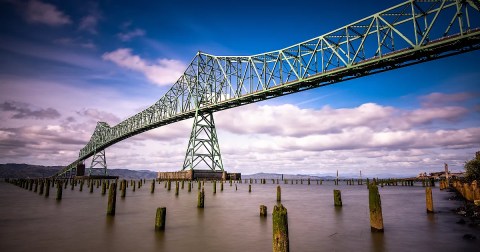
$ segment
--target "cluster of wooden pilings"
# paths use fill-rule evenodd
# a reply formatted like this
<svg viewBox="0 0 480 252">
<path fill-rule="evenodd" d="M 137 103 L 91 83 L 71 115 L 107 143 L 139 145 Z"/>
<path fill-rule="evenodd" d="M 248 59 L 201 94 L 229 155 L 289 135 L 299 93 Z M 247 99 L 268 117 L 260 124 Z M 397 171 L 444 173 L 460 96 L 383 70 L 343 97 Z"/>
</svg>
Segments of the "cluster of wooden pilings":
<svg viewBox="0 0 480 252">
<path fill-rule="evenodd" d="M 62 189 L 66 189 L 69 183 L 72 191 L 77 185 L 82 192 L 85 183 L 90 193 L 101 186 L 101 194 L 105 195 L 108 189 L 107 212 L 107 216 L 115 216 L 115 210 L 117 190 L 120 190 L 121 198 L 125 198 L 129 187 L 134 191 L 143 187 L 147 182 L 145 179 L 141 180 L 125 180 L 75 179 L 54 180 L 52 179 L 6 179 L 5 181 L 26 189 L 43 194 L 48 198 L 50 188 L 56 187 L 57 191 L 56 199 L 61 201 L 62 195 Z M 369 192 L 368 198 L 370 213 L 370 224 L 372 232 L 384 232 L 381 200 L 378 187 L 389 186 L 412 186 L 419 180 L 407 179 L 373 179 L 371 183 L 368 178 L 364 180 L 360 179 L 356 180 L 350 179 L 342 180 L 334 179 L 335 185 L 338 185 L 340 181 L 344 181 L 348 185 L 363 185 L 365 180 Z M 281 204 L 282 198 L 280 185 L 277 185 L 276 190 L 277 193 L 276 198 L 277 203 L 273 209 L 273 244 L 272 242 L 273 251 L 289 251 L 287 209 Z M 193 183 L 197 183 L 198 192 L 197 203 L 197 207 L 202 209 L 205 208 L 205 186 L 206 180 L 189 181 L 181 180 L 174 181 L 172 180 L 151 180 L 150 189 L 151 194 L 155 193 L 155 184 L 164 182 L 164 187 L 170 191 L 172 186 L 172 181 L 175 185 L 175 195 L 179 196 L 179 189 L 184 189 L 186 183 L 188 183 L 188 192 L 191 192 Z M 466 198 L 475 199 L 480 196 L 476 182 L 471 184 L 467 184 L 454 181 L 453 186 Z M 432 191 L 430 186 L 434 186 L 434 181 L 426 180 L 421 180 L 422 186 L 426 187 L 426 209 L 427 213 L 433 213 L 433 204 Z M 166 207 L 158 207 L 155 218 L 155 230 L 160 231 L 165 230 L 166 222 Z M 228 181 L 231 186 L 235 183 L 248 183 L 248 192 L 252 193 L 252 184 L 258 181 L 262 184 L 266 184 L 270 182 L 273 184 L 280 184 L 280 179 L 246 179 L 242 180 Z M 301 179 L 293 180 L 284 179 L 284 184 L 313 184 L 322 185 L 324 180 Z M 333 192 L 333 203 L 334 207 L 342 207 L 341 191 L 336 189 Z M 213 180 L 208 182 L 212 183 L 213 193 L 217 193 L 217 183 L 220 183 L 220 191 L 223 191 L 224 185 L 227 181 L 217 181 Z M 260 216 L 267 217 L 267 206 L 261 204 L 260 209 Z M 440 180 L 440 187 L 443 188 L 446 184 Z M 237 190 L 237 184 L 234 189 Z"/>
<path fill-rule="evenodd" d="M 477 204 L 480 204 L 476 202 L 480 201 L 480 189 L 478 186 L 478 182 L 474 181 L 470 183 L 466 182 L 463 182 L 459 180 L 455 180 L 451 181 L 451 187 L 455 189 L 458 193 L 462 195 L 462 197 L 468 201 L 474 202 Z M 441 188 L 444 186 L 441 182 Z"/>
</svg>

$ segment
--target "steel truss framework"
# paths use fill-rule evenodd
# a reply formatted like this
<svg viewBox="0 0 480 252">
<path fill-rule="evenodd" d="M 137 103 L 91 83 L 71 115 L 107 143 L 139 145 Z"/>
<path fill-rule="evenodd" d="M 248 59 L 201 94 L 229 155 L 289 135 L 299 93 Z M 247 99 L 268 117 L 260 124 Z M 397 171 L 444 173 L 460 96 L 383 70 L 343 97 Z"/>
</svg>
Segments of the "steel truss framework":
<svg viewBox="0 0 480 252">
<path fill-rule="evenodd" d="M 105 153 L 105 149 L 102 150 L 97 152 L 96 151 L 94 155 L 93 156 L 90 167 L 88 173 L 89 176 L 96 175 L 101 175 L 108 176 L 106 158 Z"/>
<path fill-rule="evenodd" d="M 78 159 L 62 170 L 56 175 L 64 175 L 79 163 L 92 156 L 96 150 L 102 150 L 124 139 L 161 126 L 194 117 L 197 113 L 204 114 L 252 103 L 368 75 L 474 50 L 480 49 L 480 23 L 479 0 L 410 0 L 304 42 L 280 50 L 249 56 L 216 56 L 201 52 L 197 53 L 184 73 L 165 95 L 153 105 L 113 127 L 103 122 L 99 122 L 89 142 L 80 151 Z"/>
<path fill-rule="evenodd" d="M 197 112 L 195 116 L 192 130 L 182 170 L 198 168 L 207 168 L 213 170 L 219 170 L 223 171 L 223 165 L 214 121 L 212 113 L 200 114 Z"/>
</svg>

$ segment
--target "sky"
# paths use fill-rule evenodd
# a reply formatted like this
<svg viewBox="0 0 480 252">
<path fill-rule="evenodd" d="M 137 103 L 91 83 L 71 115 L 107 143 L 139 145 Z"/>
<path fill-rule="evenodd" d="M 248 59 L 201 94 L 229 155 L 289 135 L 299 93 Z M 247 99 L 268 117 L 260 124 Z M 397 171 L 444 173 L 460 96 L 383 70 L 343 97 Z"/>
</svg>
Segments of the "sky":
<svg viewBox="0 0 480 252">
<path fill-rule="evenodd" d="M 113 126 L 156 102 L 180 76 L 198 51 L 219 55 L 250 55 L 279 49 L 320 35 L 402 2 L 373 0 L 315 1 L 148 1 L 122 1 L 114 0 L 92 1 L 0 0 L 0 163 L 24 163 L 44 165 L 68 165 L 78 157 L 78 152 L 89 140 L 99 120 Z M 480 150 L 480 51 L 467 53 L 378 74 L 219 112 L 214 114 L 225 171 L 248 174 L 263 172 L 334 175 L 338 169 L 340 176 L 362 172 L 364 176 L 409 176 L 424 172 L 442 171 L 444 162 L 454 171 L 463 171 L 463 164 Z M 159 171 L 178 171 L 182 166 L 193 121 L 189 119 L 143 133 L 106 148 L 107 167 Z"/>
</svg>

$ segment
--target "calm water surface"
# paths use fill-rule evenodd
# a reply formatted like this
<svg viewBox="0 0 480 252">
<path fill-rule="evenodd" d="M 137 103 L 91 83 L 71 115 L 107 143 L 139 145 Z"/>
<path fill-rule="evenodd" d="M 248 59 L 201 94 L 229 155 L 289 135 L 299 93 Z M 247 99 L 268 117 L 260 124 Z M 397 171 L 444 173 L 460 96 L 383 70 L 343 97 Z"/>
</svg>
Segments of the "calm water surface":
<svg viewBox="0 0 480 252">
<path fill-rule="evenodd" d="M 0 251 L 272 251 L 272 222 L 271 213 L 276 202 L 276 184 L 252 184 L 252 192 L 248 194 L 248 184 L 237 184 L 238 190 L 225 183 L 223 192 L 217 183 L 217 193 L 213 194 L 212 184 L 205 182 L 205 209 L 197 209 L 197 184 L 192 185 L 192 193 L 187 193 L 187 182 L 176 197 L 173 182 L 171 192 L 166 190 L 163 183 L 157 186 L 154 194 L 150 193 L 150 182 L 134 192 L 128 187 L 126 198 L 117 197 L 116 217 L 106 217 L 107 196 L 101 196 L 100 189 L 91 194 L 86 186 L 81 193 L 78 186 L 72 191 L 69 186 L 63 193 L 63 199 L 57 203 L 55 199 L 55 189 L 51 189 L 49 198 L 0 181 Z M 333 182 L 320 185 L 282 184 L 282 203 L 288 210 L 290 245 L 291 251 L 480 251 L 480 228 L 455 223 L 461 218 L 450 211 L 454 208 L 460 206 L 460 202 L 447 200 L 453 193 L 439 191 L 438 187 L 433 189 L 435 215 L 426 215 L 424 187 L 379 187 L 382 200 L 385 234 L 371 234 L 369 225 L 368 194 L 366 186 L 334 186 Z M 166 232 L 154 232 L 154 223 L 156 208 L 162 206 L 167 208 Z M 342 191 L 343 208 L 333 207 L 333 191 L 336 187 Z M 259 218 L 259 207 L 262 203 L 268 207 L 269 217 Z M 474 234 L 478 239 L 470 241 L 462 239 L 464 234 Z"/>
</svg>

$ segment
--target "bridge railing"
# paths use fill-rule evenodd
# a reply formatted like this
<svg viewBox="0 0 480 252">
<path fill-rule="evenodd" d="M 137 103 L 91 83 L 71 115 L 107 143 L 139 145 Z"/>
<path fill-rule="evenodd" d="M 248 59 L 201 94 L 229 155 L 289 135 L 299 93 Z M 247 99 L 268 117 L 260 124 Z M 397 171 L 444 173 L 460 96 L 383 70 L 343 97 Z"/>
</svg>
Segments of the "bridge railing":
<svg viewBox="0 0 480 252">
<path fill-rule="evenodd" d="M 89 142 L 80 151 L 78 159 L 60 172 L 62 174 L 95 153 L 121 140 L 148 130 L 177 121 L 193 117 L 196 109 L 203 111 L 216 111 L 308 89 L 428 60 L 445 55 L 459 53 L 459 50 L 473 50 L 478 48 L 479 42 L 480 14 L 478 0 L 435 0 L 415 1 L 411 0 L 397 5 L 317 37 L 280 50 L 249 56 L 217 56 L 200 52 L 194 58 L 178 81 L 152 106 L 112 127 L 102 124 L 96 128 Z"/>
</svg>

